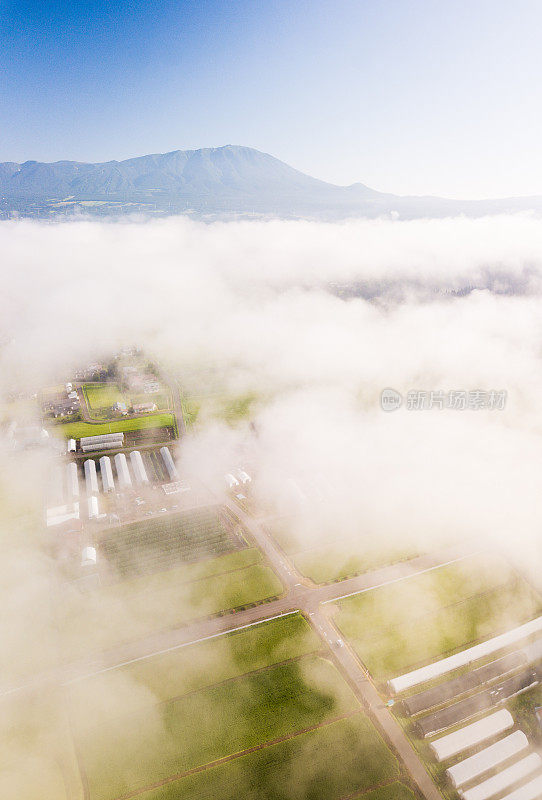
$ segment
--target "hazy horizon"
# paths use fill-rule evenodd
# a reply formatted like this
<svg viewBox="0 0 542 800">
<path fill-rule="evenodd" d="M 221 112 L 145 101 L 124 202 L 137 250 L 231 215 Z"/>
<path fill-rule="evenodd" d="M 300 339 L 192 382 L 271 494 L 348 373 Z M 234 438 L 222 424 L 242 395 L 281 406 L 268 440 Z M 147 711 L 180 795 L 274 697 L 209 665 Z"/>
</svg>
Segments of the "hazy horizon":
<svg viewBox="0 0 542 800">
<path fill-rule="evenodd" d="M 99 162 L 158 152 L 233 144 L 250 146 L 273 155 L 307 174 L 342 186 L 359 181 L 379 191 L 467 199 L 542 194 L 540 88 L 535 80 L 540 56 L 536 32 L 542 19 L 540 5 L 529 0 L 510 6 L 506 2 L 455 3 L 453 8 L 420 0 L 382 6 L 370 2 L 296 3 L 280 0 L 266 5 L 189 2 L 114 4 L 97 1 L 83 6 L 59 2 L 50 5 L 5 3 L 0 11 L 1 68 L 0 103 L 5 121 L 0 161 L 55 161 L 60 159 Z"/>
</svg>

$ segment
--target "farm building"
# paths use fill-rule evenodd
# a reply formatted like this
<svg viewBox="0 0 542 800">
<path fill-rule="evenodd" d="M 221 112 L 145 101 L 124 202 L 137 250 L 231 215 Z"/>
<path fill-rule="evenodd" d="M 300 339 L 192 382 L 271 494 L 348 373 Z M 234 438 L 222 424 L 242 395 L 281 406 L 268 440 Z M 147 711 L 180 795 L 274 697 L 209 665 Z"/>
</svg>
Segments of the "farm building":
<svg viewBox="0 0 542 800">
<path fill-rule="evenodd" d="M 79 520 L 79 503 L 77 502 L 73 504 L 73 510 L 69 511 L 67 506 L 65 505 L 57 507 L 47 508 L 46 515 L 46 523 L 47 527 L 50 527 L 64 524 L 75 520 Z"/>
<path fill-rule="evenodd" d="M 113 442 L 123 442 L 124 438 L 124 433 L 121 432 L 117 433 L 112 433 L 93 436 L 83 437 L 80 440 L 81 445 L 82 447 L 93 444 Z"/>
<path fill-rule="evenodd" d="M 124 453 L 117 453 L 114 458 L 116 470 L 121 490 L 122 489 L 129 488 L 132 484 L 126 457 Z"/>
<path fill-rule="evenodd" d="M 97 559 L 96 549 L 91 546 L 87 546 L 83 548 L 81 562 L 81 566 L 92 566 L 96 565 Z"/>
<path fill-rule="evenodd" d="M 103 433 L 98 436 L 85 436 L 81 437 L 81 447 L 85 447 L 89 444 L 97 444 L 103 442 L 124 442 L 124 433 Z"/>
<path fill-rule="evenodd" d="M 179 478 L 178 472 L 168 447 L 164 446 L 160 450 L 164 463 L 170 479 L 172 481 L 173 481 Z"/>
<path fill-rule="evenodd" d="M 78 478 L 77 467 L 76 463 L 72 462 L 67 465 L 67 492 L 69 498 L 75 498 L 79 496 L 79 483 Z"/>
<path fill-rule="evenodd" d="M 101 450 L 113 449 L 117 449 L 123 446 L 124 440 L 124 433 L 117 433 L 115 434 L 109 434 L 91 437 L 85 437 L 80 440 L 83 453 Z"/>
<path fill-rule="evenodd" d="M 157 404 L 152 402 L 148 402 L 146 403 L 139 403 L 133 405 L 134 412 L 139 414 L 142 413 L 151 413 L 157 410 Z"/>
<path fill-rule="evenodd" d="M 489 771 L 493 770 L 503 762 L 515 756 L 519 753 L 528 748 L 529 744 L 527 737 L 522 731 L 516 731 L 511 734 L 447 769 L 447 775 L 456 789 Z"/>
<path fill-rule="evenodd" d="M 82 453 L 89 453 L 96 452 L 113 449 L 117 449 L 123 445 L 119 442 L 101 442 L 94 444 L 89 444 L 82 447 Z"/>
<path fill-rule="evenodd" d="M 108 456 L 104 456 L 100 458 L 100 465 L 101 475 L 103 487 L 104 492 L 110 492 L 114 491 L 114 482 L 111 461 Z"/>
<path fill-rule="evenodd" d="M 251 477 L 244 470 L 240 469 L 239 468 L 236 472 L 236 474 L 238 479 L 242 484 L 246 484 L 251 482 Z"/>
<path fill-rule="evenodd" d="M 474 661 L 485 657 L 526 638 L 542 631 L 542 615 L 532 620 L 506 632 L 459 652 L 395 678 L 388 681 L 388 687 L 392 693 L 399 693 L 425 682 L 445 675 L 454 670 L 467 666 Z"/>
<path fill-rule="evenodd" d="M 508 710 L 503 709 L 439 738 L 430 743 L 430 747 L 439 762 L 447 759 L 479 744 L 513 727 L 514 723 L 513 717 Z"/>
<path fill-rule="evenodd" d="M 52 414 L 55 418 L 73 415 L 80 411 L 80 402 L 76 394 L 75 398 L 69 396 L 65 398 L 58 399 L 54 401 L 48 401 L 43 403 L 42 406 L 44 413 Z"/>
<path fill-rule="evenodd" d="M 539 769 L 542 765 L 542 759 L 538 753 L 530 753 L 530 754 L 470 789 L 465 791 L 460 791 L 460 796 L 465 800 L 487 800 L 509 788 L 524 778 L 530 775 Z"/>
<path fill-rule="evenodd" d="M 86 485 L 87 495 L 90 495 L 99 491 L 98 486 L 98 482 L 96 470 L 96 466 L 94 460 L 89 459 L 84 462 L 84 468 Z"/>
<path fill-rule="evenodd" d="M 226 484 L 229 489 L 233 489 L 238 486 L 239 486 L 239 482 L 231 473 L 227 473 L 224 477 L 226 482 Z"/>
<path fill-rule="evenodd" d="M 76 440 L 72 438 L 68 440 L 68 444 L 67 448 L 68 452 L 75 452 L 76 450 Z"/>
<path fill-rule="evenodd" d="M 500 799 L 502 800 L 539 800 L 542 793 L 542 775 L 538 775 L 538 776 L 513 791 Z"/>
<path fill-rule="evenodd" d="M 118 401 L 113 404 L 112 409 L 114 412 L 119 413 L 124 415 L 127 414 L 127 406 L 125 402 L 121 401 Z"/>
<path fill-rule="evenodd" d="M 89 519 L 97 519 L 99 512 L 98 504 L 98 500 L 96 496 L 92 495 L 93 496 L 88 497 L 88 515 Z"/>
<path fill-rule="evenodd" d="M 136 483 L 140 484 L 149 482 L 143 461 L 141 455 L 140 451 L 132 451 L 130 454 L 130 458 L 132 469 Z"/>
</svg>

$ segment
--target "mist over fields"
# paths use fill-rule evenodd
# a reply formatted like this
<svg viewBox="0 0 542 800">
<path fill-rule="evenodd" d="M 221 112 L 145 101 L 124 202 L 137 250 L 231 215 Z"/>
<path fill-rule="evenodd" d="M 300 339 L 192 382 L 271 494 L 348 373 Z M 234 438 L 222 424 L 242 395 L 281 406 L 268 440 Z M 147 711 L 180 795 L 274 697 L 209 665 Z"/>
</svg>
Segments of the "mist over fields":
<svg viewBox="0 0 542 800">
<path fill-rule="evenodd" d="M 478 219 L 352 221 L 338 224 L 275 221 L 199 224 L 181 218 L 153 221 L 39 223 L 24 221 L 2 223 L 0 241 L 5 274 L 1 314 L 3 392 L 17 388 L 35 392 L 45 380 L 63 380 L 77 360 L 105 356 L 122 344 L 137 342 L 186 380 L 187 391 L 215 390 L 257 397 L 253 429 L 203 419 L 181 448 L 182 463 L 205 474 L 223 470 L 241 450 L 259 463 L 261 501 L 285 512 L 302 509 L 302 535 L 325 541 L 346 528 L 363 545 L 366 537 L 430 539 L 473 535 L 532 546 L 539 531 L 539 475 L 531 467 L 540 461 L 542 222 L 532 215 Z M 413 390 L 507 391 L 505 410 L 400 410 L 388 415 L 379 408 L 380 391 L 389 386 L 404 394 Z"/>
<path fill-rule="evenodd" d="M 179 447 L 181 472 L 195 473 L 210 485 L 239 462 L 250 463 L 255 475 L 254 491 L 262 512 L 283 517 L 304 548 L 347 539 L 353 552 L 361 553 L 379 543 L 430 550 L 465 539 L 502 547 L 534 575 L 540 566 L 542 431 L 542 222 L 532 215 L 474 219 L 353 221 L 337 224 L 274 221 L 201 224 L 178 218 L 157 221 L 127 220 L 115 223 L 80 220 L 57 224 L 13 220 L 0 225 L 3 279 L 0 307 L 0 390 L 5 397 L 69 379 L 78 364 L 109 357 L 121 346 L 136 343 L 179 379 L 188 394 L 251 398 L 251 415 L 232 424 L 204 410 Z M 0 635 L 9 656 L 0 669 L 3 686 L 48 670 L 56 659 L 58 630 L 50 617 L 49 596 L 55 568 L 41 530 L 48 460 L 31 453 L 6 453 L 0 468 L 2 567 Z M 7 757 L 40 771 L 40 759 L 53 758 L 67 737 L 61 703 L 54 682 L 40 695 L 31 736 L 8 700 L 3 725 L 15 730 Z M 506 391 L 506 402 L 502 410 L 407 409 L 408 391 Z M 100 713 L 120 705 L 135 711 L 151 701 L 140 684 L 119 675 L 114 692 L 100 691 Z M 380 392 L 390 386 L 406 398 L 401 408 L 389 414 L 380 409 Z M 128 606 L 115 609 L 129 633 L 136 611 Z M 165 737 L 160 718 L 150 715 L 147 729 Z M 95 694 L 80 699 L 83 708 L 96 709 Z M 210 665 L 187 665 L 187 685 L 191 674 Z"/>
</svg>

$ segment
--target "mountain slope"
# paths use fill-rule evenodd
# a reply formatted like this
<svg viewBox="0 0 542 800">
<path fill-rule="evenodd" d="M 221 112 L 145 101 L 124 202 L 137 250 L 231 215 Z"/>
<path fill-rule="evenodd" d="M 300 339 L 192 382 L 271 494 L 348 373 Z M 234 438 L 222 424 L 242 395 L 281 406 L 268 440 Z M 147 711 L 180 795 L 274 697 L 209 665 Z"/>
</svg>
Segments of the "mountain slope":
<svg viewBox="0 0 542 800">
<path fill-rule="evenodd" d="M 173 152 L 95 164 L 69 161 L 46 163 L 30 161 L 19 164 L 8 162 L 0 164 L 0 213 L 4 218 L 16 214 L 46 216 L 79 207 L 90 213 L 124 213 L 136 210 L 158 213 L 190 213 L 215 215 L 257 213 L 296 217 L 303 216 L 334 218 L 349 216 L 375 216 L 395 212 L 404 217 L 435 216 L 462 213 L 475 215 L 528 208 L 542 210 L 542 198 L 523 198 L 498 201 L 460 202 L 428 197 L 400 197 L 375 191 L 359 183 L 346 187 L 335 186 L 304 174 L 271 156 L 251 148 L 229 145 L 225 147 Z"/>
</svg>

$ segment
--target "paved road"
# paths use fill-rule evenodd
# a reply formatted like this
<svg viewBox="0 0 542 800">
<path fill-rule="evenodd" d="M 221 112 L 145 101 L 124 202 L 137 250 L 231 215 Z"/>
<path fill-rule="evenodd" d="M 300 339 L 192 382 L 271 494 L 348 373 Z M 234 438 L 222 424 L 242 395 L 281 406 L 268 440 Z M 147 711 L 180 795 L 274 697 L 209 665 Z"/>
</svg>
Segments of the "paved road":
<svg viewBox="0 0 542 800">
<path fill-rule="evenodd" d="M 423 796 L 428 800 L 442 800 L 442 796 L 409 742 L 403 730 L 384 703 L 368 676 L 363 670 L 355 654 L 339 636 L 333 624 L 321 610 L 317 609 L 309 614 L 310 621 L 331 650 L 334 661 L 383 733 L 407 769 Z"/>
<path fill-rule="evenodd" d="M 443 800 L 441 796 L 401 728 L 381 698 L 355 654 L 346 644 L 337 644 L 338 634 L 330 619 L 333 607 L 324 605 L 347 596 L 401 580 L 409 576 L 434 569 L 441 565 L 459 560 L 473 553 L 473 548 L 464 544 L 433 554 L 379 569 L 367 574 L 324 586 L 316 586 L 300 575 L 259 523 L 250 517 L 230 500 L 225 504 L 242 522 L 282 581 L 286 591 L 281 598 L 246 610 L 188 624 L 178 629 L 159 632 L 140 640 L 116 646 L 93 657 L 80 660 L 36 677 L 24 685 L 5 690 L 3 694 L 38 688 L 45 683 L 66 683 L 77 680 L 201 641 L 271 620 L 279 616 L 300 611 L 307 617 L 329 651 L 331 657 L 408 770 L 422 795 L 428 800 Z"/>
<path fill-rule="evenodd" d="M 252 534 L 257 533 L 255 540 L 265 546 L 264 553 L 287 588 L 284 596 L 279 599 L 244 610 L 190 623 L 177 629 L 162 631 L 130 643 L 118 645 L 99 654 L 94 659 L 87 658 L 71 664 L 64 668 L 67 680 L 105 669 L 111 669 L 131 661 L 144 658 L 236 630 L 245 626 L 260 623 L 286 613 L 300 611 L 308 615 L 316 610 L 321 602 L 329 602 L 351 593 L 357 593 L 435 568 L 440 564 L 466 556 L 468 552 L 457 549 L 443 551 L 440 555 L 422 556 L 411 561 L 383 568 L 361 576 L 325 586 L 308 586 L 302 583 L 299 575 L 254 521 L 244 515 L 232 504 L 232 508 Z"/>
<path fill-rule="evenodd" d="M 339 644 L 340 637 L 330 618 L 333 608 L 325 604 L 346 596 L 400 580 L 411 575 L 434 569 L 443 564 L 463 559 L 474 551 L 463 544 L 435 554 L 421 556 L 410 561 L 386 567 L 367 574 L 325 586 L 313 585 L 301 576 L 257 521 L 248 516 L 230 500 L 225 504 L 240 520 L 263 552 L 287 589 L 282 598 L 247 610 L 189 624 L 177 630 L 159 633 L 140 641 L 120 646 L 101 654 L 94 662 L 86 661 L 71 665 L 65 672 L 64 680 L 77 680 L 91 673 L 114 669 L 119 666 L 273 619 L 279 616 L 300 611 L 304 613 L 328 650 L 331 657 L 410 774 L 425 800 L 442 800 L 442 797 L 397 721 L 386 706 L 354 652 L 345 643 Z"/>
</svg>

